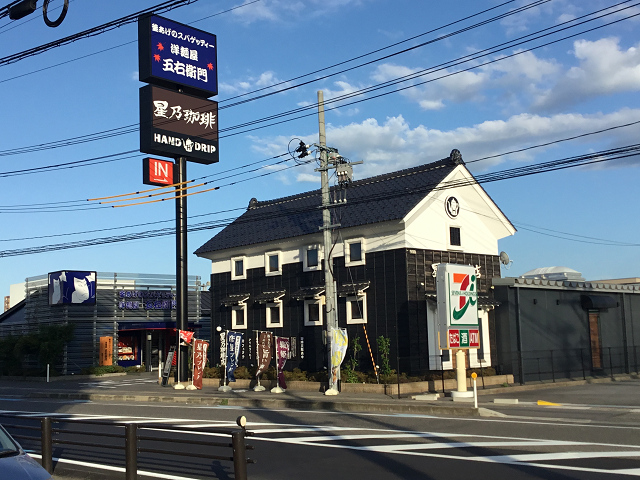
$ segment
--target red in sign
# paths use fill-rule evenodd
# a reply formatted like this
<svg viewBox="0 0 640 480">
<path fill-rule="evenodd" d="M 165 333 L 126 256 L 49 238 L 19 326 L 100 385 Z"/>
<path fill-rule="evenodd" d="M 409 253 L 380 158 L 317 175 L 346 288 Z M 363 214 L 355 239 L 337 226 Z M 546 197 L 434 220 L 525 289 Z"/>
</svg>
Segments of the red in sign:
<svg viewBox="0 0 640 480">
<path fill-rule="evenodd" d="M 152 158 L 145 158 L 143 161 L 143 182 L 144 184 L 161 186 L 174 184 L 174 176 L 173 169 L 174 163 L 171 161 Z"/>
</svg>

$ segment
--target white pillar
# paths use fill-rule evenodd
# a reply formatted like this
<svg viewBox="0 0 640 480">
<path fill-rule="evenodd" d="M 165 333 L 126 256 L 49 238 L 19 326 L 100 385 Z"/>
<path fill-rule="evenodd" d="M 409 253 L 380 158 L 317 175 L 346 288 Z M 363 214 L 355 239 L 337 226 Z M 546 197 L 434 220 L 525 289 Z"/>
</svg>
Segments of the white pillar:
<svg viewBox="0 0 640 480">
<path fill-rule="evenodd" d="M 457 389 L 458 392 L 467 392 L 466 371 L 466 359 L 465 350 L 459 349 L 456 353 L 456 367 Z"/>
</svg>

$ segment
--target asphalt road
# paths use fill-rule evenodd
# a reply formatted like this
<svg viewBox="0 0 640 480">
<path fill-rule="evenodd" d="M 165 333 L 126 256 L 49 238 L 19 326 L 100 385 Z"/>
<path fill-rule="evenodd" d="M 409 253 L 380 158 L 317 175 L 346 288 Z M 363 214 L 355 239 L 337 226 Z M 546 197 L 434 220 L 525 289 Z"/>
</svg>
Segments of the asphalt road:
<svg viewBox="0 0 640 480">
<path fill-rule="evenodd" d="M 208 428 L 233 426 L 238 415 L 246 415 L 249 430 L 255 433 L 248 441 L 256 449 L 247 453 L 258 462 L 247 467 L 252 480 L 302 478 L 306 480 L 335 479 L 466 479 L 470 478 L 549 479 L 609 479 L 640 475 L 640 381 L 631 381 L 522 392 L 503 391 L 498 395 L 481 395 L 481 404 L 506 416 L 496 417 L 462 417 L 447 415 L 437 416 L 409 413 L 306 411 L 283 408 L 273 409 L 165 403 L 67 401 L 26 398 L 16 390 L 0 389 L 0 410 L 22 416 L 19 422 L 54 413 L 58 420 L 78 418 L 118 422 L 163 423 L 186 426 L 202 439 L 212 437 L 201 430 Z M 53 454 L 62 454 L 54 473 L 59 478 L 102 480 L 124 478 L 120 451 L 98 452 L 94 449 L 61 446 Z M 140 455 L 141 478 L 168 478 L 178 480 L 212 478 L 233 479 L 231 463 L 215 461 L 203 462 L 186 455 L 170 458 L 163 455 Z M 112 392 L 132 390 L 131 379 L 125 378 L 119 381 L 112 379 L 101 385 Z M 109 432 L 107 427 L 92 427 L 93 441 L 109 441 L 100 435 Z M 493 398 L 518 398 L 518 405 L 497 406 Z M 538 406 L 538 400 L 557 404 Z M 120 466 L 120 471 L 107 469 Z"/>
</svg>

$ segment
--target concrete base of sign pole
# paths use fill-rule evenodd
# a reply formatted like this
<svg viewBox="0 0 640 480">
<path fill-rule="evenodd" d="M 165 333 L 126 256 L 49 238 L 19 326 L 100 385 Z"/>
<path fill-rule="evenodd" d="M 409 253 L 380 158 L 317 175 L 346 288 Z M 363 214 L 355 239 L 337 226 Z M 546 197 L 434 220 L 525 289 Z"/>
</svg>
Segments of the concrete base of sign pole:
<svg viewBox="0 0 640 480">
<path fill-rule="evenodd" d="M 261 385 L 257 385 L 252 389 L 257 392 L 264 391 L 267 389 L 263 386 Z"/>
<path fill-rule="evenodd" d="M 339 393 L 339 391 L 335 388 L 332 387 L 332 388 L 327 389 L 324 394 L 327 395 L 331 396 L 338 395 Z"/>
<path fill-rule="evenodd" d="M 286 392 L 284 391 L 286 390 L 278 386 L 271 389 L 271 393 L 275 393 L 277 394 Z"/>
<path fill-rule="evenodd" d="M 194 386 L 196 385 L 190 384 L 186 387 L 186 390 L 197 390 L 197 387 Z"/>
<path fill-rule="evenodd" d="M 465 350 L 458 350 L 456 353 L 456 366 L 457 388 L 457 392 L 467 392 L 466 375 L 466 357 Z"/>
<path fill-rule="evenodd" d="M 173 385 L 173 388 L 177 390 L 181 389 L 185 389 L 185 386 L 181 383 L 177 383 Z"/>
<path fill-rule="evenodd" d="M 232 391 L 232 389 L 231 387 L 227 385 L 223 385 L 218 388 L 218 391 L 223 392 L 228 392 Z"/>
</svg>

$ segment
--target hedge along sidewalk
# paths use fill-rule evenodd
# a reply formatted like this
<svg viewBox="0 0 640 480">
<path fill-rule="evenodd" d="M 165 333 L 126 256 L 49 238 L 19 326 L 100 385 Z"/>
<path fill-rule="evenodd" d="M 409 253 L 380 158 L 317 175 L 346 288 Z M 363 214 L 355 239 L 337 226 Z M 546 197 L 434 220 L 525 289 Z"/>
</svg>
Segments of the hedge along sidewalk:
<svg viewBox="0 0 640 480">
<path fill-rule="evenodd" d="M 136 375 L 135 373 L 131 374 L 124 372 L 120 372 L 116 373 L 112 373 L 96 375 L 94 374 L 86 375 L 78 374 L 55 376 L 49 376 L 49 383 L 61 381 L 88 380 L 86 379 L 103 379 L 111 377 L 117 377 L 131 375 Z M 19 381 L 26 382 L 47 383 L 47 377 L 27 376 L 0 376 L 0 380 Z"/>
<path fill-rule="evenodd" d="M 346 383 L 341 381 L 341 391 L 347 393 L 364 393 L 369 394 L 392 395 L 398 393 L 398 383 L 380 384 Z M 437 392 L 442 391 L 442 380 L 431 380 L 427 381 L 400 383 L 400 395 L 428 392 Z M 287 391 L 324 392 L 328 387 L 327 382 L 287 381 Z M 513 375 L 497 375 L 484 378 L 484 385 L 492 387 L 514 383 Z M 229 385 L 233 390 L 253 388 L 258 382 L 254 379 L 236 379 L 235 383 L 230 381 Z M 203 378 L 203 386 L 214 387 L 221 385 L 222 380 L 217 378 Z M 457 388 L 457 379 L 444 379 L 445 390 L 453 390 Z M 269 390 L 276 386 L 276 380 L 261 380 L 260 384 Z M 467 378 L 467 388 L 472 387 L 472 379 Z M 169 384 L 175 383 L 171 378 Z M 187 386 L 188 382 L 181 382 Z"/>
</svg>

